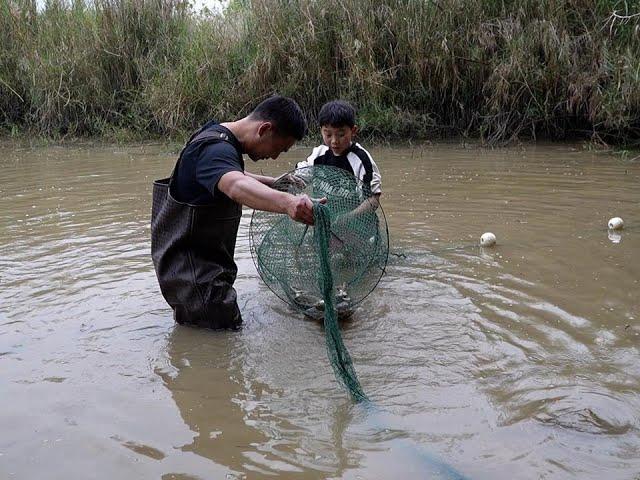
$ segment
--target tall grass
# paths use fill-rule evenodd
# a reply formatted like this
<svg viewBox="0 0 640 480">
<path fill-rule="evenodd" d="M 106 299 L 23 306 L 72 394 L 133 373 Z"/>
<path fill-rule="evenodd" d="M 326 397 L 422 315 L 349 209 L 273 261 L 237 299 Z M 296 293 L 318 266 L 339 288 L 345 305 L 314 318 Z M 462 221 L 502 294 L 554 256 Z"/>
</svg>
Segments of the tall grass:
<svg viewBox="0 0 640 480">
<path fill-rule="evenodd" d="M 523 0 L 519 2 L 486 0 L 233 0 L 222 13 L 194 14 L 185 0 L 95 0 L 91 5 L 80 1 L 50 0 L 39 11 L 33 0 L 0 0 L 0 129 L 16 128 L 47 136 L 108 135 L 124 130 L 143 135 L 172 135 L 191 129 L 210 118 L 231 119 L 243 114 L 268 94 L 278 92 L 295 97 L 313 120 L 322 103 L 335 97 L 351 100 L 358 108 L 363 134 L 390 139 L 457 135 L 476 136 L 495 144 L 518 138 L 589 138 L 626 145 L 640 140 L 640 2 L 619 0 Z"/>
</svg>

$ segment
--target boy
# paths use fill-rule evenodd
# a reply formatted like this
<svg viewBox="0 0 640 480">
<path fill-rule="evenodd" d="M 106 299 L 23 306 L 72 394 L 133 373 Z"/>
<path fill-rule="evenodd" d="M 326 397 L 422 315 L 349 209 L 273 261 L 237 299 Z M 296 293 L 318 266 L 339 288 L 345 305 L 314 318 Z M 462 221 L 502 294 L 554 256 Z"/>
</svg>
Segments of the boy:
<svg viewBox="0 0 640 480">
<path fill-rule="evenodd" d="M 356 112 L 353 106 L 346 101 L 334 100 L 323 105 L 318 115 L 318 119 L 324 144 L 314 148 L 310 156 L 304 161 L 297 163 L 296 169 L 320 165 L 336 167 L 346 171 L 353 175 L 362 183 L 361 202 L 355 209 L 339 216 L 332 226 L 330 247 L 336 254 L 347 255 L 355 253 L 354 246 L 363 241 L 362 249 L 375 249 L 371 240 L 377 237 L 378 227 L 377 216 L 374 212 L 378 207 L 381 194 L 381 177 L 379 169 L 368 152 L 359 144 L 353 141 L 358 129 L 356 123 Z M 349 317 L 354 311 L 345 283 L 337 288 L 335 302 L 338 315 L 340 319 Z M 310 306 L 303 313 L 308 316 L 319 320 L 324 314 L 323 308 L 316 305 L 306 305 L 301 301 L 298 306 L 305 307 Z M 349 220 L 355 216 L 359 216 L 358 225 L 361 230 L 359 234 L 353 235 L 349 230 Z M 341 250 L 342 238 L 350 238 L 350 248 L 345 252 Z M 304 182 L 304 174 L 300 171 L 300 179 Z M 348 259 L 345 264 L 350 265 Z"/>
<path fill-rule="evenodd" d="M 378 207 L 381 194 L 381 176 L 378 168 L 371 156 L 362 146 L 353 140 L 358 130 L 356 123 L 356 112 L 353 106 L 346 101 L 334 100 L 323 105 L 318 115 L 318 119 L 324 144 L 313 149 L 311 155 L 304 161 L 297 163 L 296 168 L 318 165 L 326 165 L 340 168 L 349 172 L 361 181 L 366 191 L 365 197 L 370 197 L 351 213 L 357 214 L 372 210 Z"/>
</svg>

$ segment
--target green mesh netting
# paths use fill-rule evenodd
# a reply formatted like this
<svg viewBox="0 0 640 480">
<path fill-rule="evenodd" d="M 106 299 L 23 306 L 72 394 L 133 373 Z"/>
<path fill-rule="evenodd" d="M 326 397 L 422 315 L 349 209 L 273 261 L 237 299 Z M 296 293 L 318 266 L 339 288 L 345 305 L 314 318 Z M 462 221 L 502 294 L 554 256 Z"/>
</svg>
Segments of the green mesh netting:
<svg viewBox="0 0 640 480">
<path fill-rule="evenodd" d="M 368 189 L 350 173 L 336 167 L 318 166 L 299 169 L 281 178 L 274 187 L 293 194 L 305 193 L 313 199 L 328 198 L 325 206 L 314 201 L 315 226 L 311 227 L 293 221 L 288 216 L 256 210 L 253 214 L 250 229 L 250 242 L 252 255 L 260 276 L 276 295 L 307 316 L 318 319 L 324 318 L 325 333 L 328 355 L 337 378 L 347 389 L 356 401 L 367 399 L 358 381 L 348 352 L 343 343 L 337 319 L 350 316 L 356 306 L 377 286 L 386 266 L 389 248 L 387 227 L 382 207 L 377 207 Z"/>
</svg>

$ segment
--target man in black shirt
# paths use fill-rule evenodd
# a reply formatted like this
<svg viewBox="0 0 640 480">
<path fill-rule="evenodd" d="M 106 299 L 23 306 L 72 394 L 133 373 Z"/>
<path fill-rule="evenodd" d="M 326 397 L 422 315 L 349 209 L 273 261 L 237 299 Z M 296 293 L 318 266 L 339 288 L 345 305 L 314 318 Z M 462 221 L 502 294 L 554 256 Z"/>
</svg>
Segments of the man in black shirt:
<svg viewBox="0 0 640 480">
<path fill-rule="evenodd" d="M 242 321 L 233 284 L 238 270 L 233 258 L 242 205 L 257 209 L 286 214 L 295 220 L 309 225 L 313 223 L 312 201 L 305 195 L 296 196 L 270 188 L 275 179 L 245 172 L 242 155 L 246 154 L 254 161 L 278 157 L 306 134 L 306 122 L 298 105 L 289 98 L 274 96 L 262 102 L 247 116 L 239 120 L 220 124 L 209 122 L 193 135 L 181 153 L 171 177 L 154 182 L 152 221 L 152 255 L 156 272 L 163 295 L 173 310 L 176 322 L 215 328 L 238 328 Z"/>
</svg>

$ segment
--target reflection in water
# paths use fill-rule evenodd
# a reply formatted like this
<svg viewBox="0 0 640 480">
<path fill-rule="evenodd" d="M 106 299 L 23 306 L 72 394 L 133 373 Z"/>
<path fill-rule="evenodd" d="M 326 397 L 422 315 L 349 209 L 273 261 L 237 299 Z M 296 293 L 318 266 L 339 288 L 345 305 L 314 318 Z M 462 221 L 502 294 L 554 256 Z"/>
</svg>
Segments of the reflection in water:
<svg viewBox="0 0 640 480">
<path fill-rule="evenodd" d="M 621 242 L 622 240 L 622 234 L 614 231 L 609 230 L 608 233 L 608 238 L 612 243 L 616 244 Z"/>
<path fill-rule="evenodd" d="M 233 335 L 186 328 L 173 328 L 167 343 L 167 355 L 172 369 L 167 371 L 158 371 L 165 385 L 170 391 L 183 419 L 195 435 L 192 442 L 180 448 L 218 461 L 236 471 L 245 471 L 243 465 L 247 460 L 243 454 L 253 441 L 264 441 L 265 437 L 244 422 L 244 413 L 239 403 L 243 385 L 242 372 L 232 364 L 229 352 L 234 342 Z"/>
<path fill-rule="evenodd" d="M 175 327 L 168 338 L 167 355 L 172 369 L 158 372 L 169 390 L 184 420 L 195 434 L 193 442 L 181 447 L 184 451 L 190 451 L 227 466 L 238 475 L 251 472 L 267 475 L 277 475 L 281 478 L 297 478 L 317 461 L 323 457 L 311 450 L 289 445 L 290 436 L 308 435 L 304 427 L 289 423 L 285 415 L 277 416 L 262 398 L 278 394 L 270 389 L 269 385 L 245 378 L 244 370 L 244 359 L 236 352 L 243 349 L 241 333 L 231 332 L 215 332 L 184 327 Z M 335 462 L 325 466 L 327 471 L 335 474 L 345 469 L 349 462 L 345 450 L 342 446 L 344 431 L 340 427 L 348 423 L 345 409 L 337 409 L 335 422 L 331 422 L 331 412 L 327 412 L 328 424 L 332 425 L 328 434 L 331 439 Z"/>
<path fill-rule="evenodd" d="M 268 385 L 246 379 L 243 370 L 243 358 L 229 353 L 242 346 L 240 334 L 233 332 L 215 332 L 178 326 L 173 329 L 167 341 L 167 356 L 171 368 L 157 371 L 166 386 L 170 391 L 184 421 L 195 434 L 192 442 L 181 447 L 183 451 L 193 452 L 230 468 L 239 478 L 250 472 L 287 478 L 306 477 L 317 462 L 325 466 L 317 472 L 341 478 L 348 469 L 356 469 L 365 458 L 370 467 L 377 464 L 376 471 L 391 474 L 424 474 L 435 480 L 460 480 L 464 478 L 448 465 L 406 437 L 406 426 L 399 417 L 367 403 L 358 405 L 346 402 L 323 414 L 324 429 L 314 431 L 289 422 L 290 411 L 276 412 L 272 407 L 273 403 L 260 400 L 274 394 Z M 349 445 L 355 442 L 369 443 L 373 440 L 379 444 L 375 449 L 361 456 L 350 458 Z M 294 445 L 307 444 L 306 449 Z M 322 451 L 329 461 L 323 461 Z M 391 468 L 387 461 L 393 459 Z"/>
</svg>

